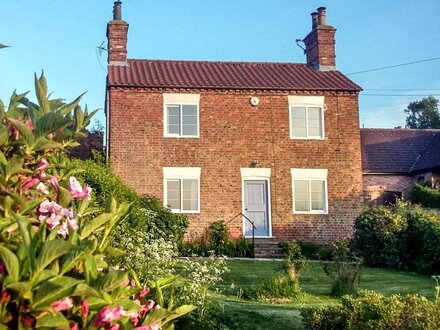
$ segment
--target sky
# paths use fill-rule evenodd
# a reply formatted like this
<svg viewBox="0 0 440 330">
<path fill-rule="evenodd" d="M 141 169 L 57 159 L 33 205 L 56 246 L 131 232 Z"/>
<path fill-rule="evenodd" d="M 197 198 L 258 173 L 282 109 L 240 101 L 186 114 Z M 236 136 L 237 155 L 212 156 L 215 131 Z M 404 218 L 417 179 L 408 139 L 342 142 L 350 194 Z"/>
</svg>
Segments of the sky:
<svg viewBox="0 0 440 330">
<path fill-rule="evenodd" d="M 327 23 L 336 28 L 336 68 L 365 89 L 359 99 L 361 127 L 391 128 L 405 125 L 404 110 L 409 102 L 431 95 L 440 98 L 440 60 L 436 60 L 365 73 L 351 74 L 361 71 L 440 57 L 440 0 L 319 0 L 161 0 L 122 0 L 122 18 L 129 23 L 128 42 L 128 58 L 148 59 L 284 62 L 305 62 L 305 55 L 295 43 L 295 39 L 303 39 L 311 29 L 310 13 L 320 6 L 327 6 Z M 98 50 L 99 45 L 106 47 L 106 24 L 112 17 L 113 0 L 15 0 L 1 1 L 0 26 L 0 43 L 12 46 L 0 50 L 0 98 L 7 104 L 13 90 L 20 92 L 31 91 L 30 98 L 35 101 L 33 75 L 44 71 L 52 96 L 70 101 L 85 91 L 81 105 L 87 104 L 90 110 L 101 109 L 95 118 L 105 124 L 104 105 L 107 52 Z"/>
</svg>

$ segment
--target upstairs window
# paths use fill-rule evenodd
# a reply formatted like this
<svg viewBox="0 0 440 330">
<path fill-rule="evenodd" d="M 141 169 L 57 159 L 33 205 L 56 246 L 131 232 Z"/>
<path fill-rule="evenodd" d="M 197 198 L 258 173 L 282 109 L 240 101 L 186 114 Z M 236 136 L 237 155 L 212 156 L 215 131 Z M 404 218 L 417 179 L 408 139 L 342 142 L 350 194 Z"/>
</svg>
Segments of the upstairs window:
<svg viewBox="0 0 440 330">
<path fill-rule="evenodd" d="M 164 137 L 180 137 L 195 138 L 199 137 L 199 94 L 163 94 L 164 106 Z"/>
<path fill-rule="evenodd" d="M 200 187 L 200 168 L 176 168 L 169 167 L 163 168 L 164 180 L 164 204 L 174 212 L 181 213 L 199 213 L 200 207 L 200 199 L 199 195 Z"/>
<path fill-rule="evenodd" d="M 326 214 L 328 206 L 327 189 L 327 169 L 291 169 L 293 193 L 293 213 L 303 213 Z"/>
<path fill-rule="evenodd" d="M 289 106 L 290 137 L 290 139 L 324 139 L 324 113 L 323 109 L 324 105 L 324 97 L 318 96 L 288 96 Z"/>
</svg>

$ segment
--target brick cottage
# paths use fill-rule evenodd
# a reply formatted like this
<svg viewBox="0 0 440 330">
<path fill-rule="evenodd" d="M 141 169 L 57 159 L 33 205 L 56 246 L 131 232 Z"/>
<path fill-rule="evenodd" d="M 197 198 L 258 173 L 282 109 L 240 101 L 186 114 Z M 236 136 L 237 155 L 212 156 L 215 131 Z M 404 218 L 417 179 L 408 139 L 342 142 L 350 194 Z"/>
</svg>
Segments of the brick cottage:
<svg viewBox="0 0 440 330">
<path fill-rule="evenodd" d="M 351 234 L 354 219 L 360 213 L 362 202 L 362 182 L 358 98 L 361 88 L 335 69 L 335 28 L 326 24 L 326 13 L 323 7 L 312 13 L 312 30 L 304 39 L 307 64 L 293 63 L 216 62 L 127 59 L 127 46 L 128 24 L 121 19 L 121 3 L 116 0 L 113 19 L 107 25 L 108 49 L 108 73 L 106 102 L 108 155 L 112 168 L 125 182 L 139 193 L 157 196 L 173 211 L 189 214 L 190 222 L 189 234 L 200 236 L 209 224 L 218 220 L 232 220 L 228 224 L 233 235 L 252 236 L 251 225 L 240 213 L 255 222 L 257 237 L 304 240 L 325 243 Z"/>
</svg>

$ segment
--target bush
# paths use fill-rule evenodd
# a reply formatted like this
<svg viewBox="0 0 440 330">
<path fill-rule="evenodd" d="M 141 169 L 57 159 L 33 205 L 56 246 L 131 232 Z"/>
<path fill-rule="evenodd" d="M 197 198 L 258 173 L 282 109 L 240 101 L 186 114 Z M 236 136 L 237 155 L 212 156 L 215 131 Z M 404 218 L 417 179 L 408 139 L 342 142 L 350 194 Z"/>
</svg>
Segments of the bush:
<svg viewBox="0 0 440 330">
<path fill-rule="evenodd" d="M 412 189 L 411 194 L 411 198 L 412 202 L 419 204 L 422 206 L 432 208 L 440 208 L 440 190 L 432 188 L 430 183 L 426 184 L 416 184 Z"/>
<path fill-rule="evenodd" d="M 312 242 L 302 241 L 298 241 L 297 243 L 299 246 L 302 254 L 306 259 L 311 260 L 331 260 L 333 251 L 331 246 L 329 245 L 317 244 Z M 280 242 L 279 244 L 282 249 L 284 254 L 286 254 L 288 250 L 289 246 L 289 242 Z"/>
<path fill-rule="evenodd" d="M 408 207 L 406 203 L 398 202 L 395 208 L 385 206 L 381 206 L 368 208 L 361 213 L 355 222 L 355 233 L 351 245 L 352 249 L 355 253 L 363 258 L 365 264 L 375 267 L 381 267 L 404 268 L 408 258 L 407 253 L 408 249 L 406 236 L 407 234 L 407 222 L 405 216 L 405 212 Z"/>
<path fill-rule="evenodd" d="M 333 258 L 332 262 L 328 262 L 323 264 L 324 273 L 331 279 L 332 285 L 331 294 L 334 296 L 340 297 L 346 294 L 353 294 L 357 292 L 357 287 L 359 283 L 360 279 L 362 264 L 362 260 L 350 254 L 347 242 L 343 241 L 333 243 Z"/>
<path fill-rule="evenodd" d="M 80 160 L 69 160 L 65 165 L 70 172 L 75 172 L 82 182 L 86 183 L 93 189 L 94 193 L 95 202 L 94 206 L 101 209 L 105 208 L 106 202 L 110 195 L 114 197 L 118 202 L 128 202 L 132 203 L 132 211 L 127 221 L 123 224 L 115 231 L 114 236 L 117 243 L 121 240 L 119 236 L 123 233 L 135 236 L 139 232 L 147 233 L 154 238 L 163 238 L 167 240 L 172 239 L 177 242 L 182 241 L 186 229 L 189 223 L 187 215 L 174 213 L 162 205 L 160 201 L 155 197 L 139 196 L 130 188 L 122 182 L 120 178 L 116 175 L 104 164 L 99 164 L 89 160 L 84 161 Z"/>
<path fill-rule="evenodd" d="M 417 209 L 407 214 L 408 228 L 408 240 L 411 244 L 410 257 L 408 260 L 412 269 L 427 273 L 440 273 L 440 215 L 434 212 L 425 211 L 421 209 Z"/>
<path fill-rule="evenodd" d="M 431 302 L 424 297 L 416 295 L 409 295 L 402 297 L 399 295 L 394 295 L 387 297 L 372 291 L 362 291 L 356 296 L 344 296 L 342 299 L 342 306 L 323 308 L 307 308 L 302 310 L 303 323 L 307 329 L 320 330 L 369 329 L 373 330 L 398 329 L 417 329 L 434 330 L 440 328 L 440 306 L 438 302 Z"/>
</svg>

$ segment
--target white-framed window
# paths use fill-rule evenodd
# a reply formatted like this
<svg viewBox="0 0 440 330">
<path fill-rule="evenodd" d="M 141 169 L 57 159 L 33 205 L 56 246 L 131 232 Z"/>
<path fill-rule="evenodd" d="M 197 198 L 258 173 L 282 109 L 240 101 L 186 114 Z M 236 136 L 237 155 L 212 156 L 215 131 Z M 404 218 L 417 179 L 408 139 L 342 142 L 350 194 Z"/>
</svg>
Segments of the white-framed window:
<svg viewBox="0 0 440 330">
<path fill-rule="evenodd" d="M 288 96 L 289 110 L 290 138 L 293 139 L 324 139 L 324 96 Z"/>
<path fill-rule="evenodd" d="M 164 117 L 164 137 L 171 137 L 194 138 L 199 138 L 199 106 L 200 94 L 177 94 L 163 93 Z"/>
<path fill-rule="evenodd" d="M 293 208 L 293 213 L 314 214 L 328 214 L 327 171 L 327 169 L 291 169 L 292 182 Z"/>
<path fill-rule="evenodd" d="M 164 205 L 171 209 L 173 212 L 180 213 L 200 213 L 200 177 L 201 169 L 196 167 L 163 167 L 164 187 Z"/>
</svg>

